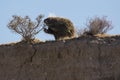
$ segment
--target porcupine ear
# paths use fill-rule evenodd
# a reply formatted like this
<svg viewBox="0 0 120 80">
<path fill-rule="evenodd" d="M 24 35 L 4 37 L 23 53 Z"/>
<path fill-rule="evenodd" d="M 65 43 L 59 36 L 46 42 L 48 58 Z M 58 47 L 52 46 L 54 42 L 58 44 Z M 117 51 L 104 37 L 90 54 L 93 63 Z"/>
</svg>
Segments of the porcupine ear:
<svg viewBox="0 0 120 80">
<path fill-rule="evenodd" d="M 49 18 L 45 18 L 47 19 L 44 19 L 44 23 L 48 23 L 49 22 Z"/>
</svg>

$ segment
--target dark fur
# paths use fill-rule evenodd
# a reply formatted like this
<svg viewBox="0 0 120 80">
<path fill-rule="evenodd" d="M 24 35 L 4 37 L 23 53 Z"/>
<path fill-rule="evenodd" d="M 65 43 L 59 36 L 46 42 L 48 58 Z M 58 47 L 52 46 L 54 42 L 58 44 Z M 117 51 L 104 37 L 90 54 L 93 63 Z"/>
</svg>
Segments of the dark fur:
<svg viewBox="0 0 120 80">
<path fill-rule="evenodd" d="M 75 30 L 73 25 L 71 21 L 65 18 L 55 17 L 49 17 L 45 19 L 44 22 L 48 27 L 48 29 L 44 28 L 44 30 L 46 33 L 53 34 L 56 40 L 62 40 L 66 38 L 67 37 L 71 38 L 75 36 Z"/>
</svg>

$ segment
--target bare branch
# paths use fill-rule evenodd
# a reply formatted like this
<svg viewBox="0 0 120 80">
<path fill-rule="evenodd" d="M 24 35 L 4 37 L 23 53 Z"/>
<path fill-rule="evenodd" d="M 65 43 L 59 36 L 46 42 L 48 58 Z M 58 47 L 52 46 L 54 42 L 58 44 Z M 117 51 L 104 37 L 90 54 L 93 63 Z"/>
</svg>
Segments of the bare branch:
<svg viewBox="0 0 120 80">
<path fill-rule="evenodd" d="M 111 21 L 106 20 L 106 17 L 98 18 L 100 17 L 97 17 L 93 18 L 89 20 L 88 21 L 86 25 L 88 27 L 84 29 L 83 34 L 90 35 L 103 34 L 107 32 L 107 31 L 112 29 L 113 28 L 111 22 Z"/>
<path fill-rule="evenodd" d="M 40 15 L 36 19 L 37 20 L 37 23 L 32 21 L 31 21 L 31 19 L 29 18 L 29 16 L 25 16 L 23 19 L 21 16 L 17 16 L 15 15 L 13 16 L 13 19 L 9 22 L 8 27 L 10 29 L 15 32 L 21 35 L 25 41 L 30 41 L 33 40 L 35 35 L 38 34 L 44 26 L 39 24 L 42 24 L 42 18 L 43 18 L 43 15 Z M 39 27 L 43 26 L 42 28 Z"/>
</svg>

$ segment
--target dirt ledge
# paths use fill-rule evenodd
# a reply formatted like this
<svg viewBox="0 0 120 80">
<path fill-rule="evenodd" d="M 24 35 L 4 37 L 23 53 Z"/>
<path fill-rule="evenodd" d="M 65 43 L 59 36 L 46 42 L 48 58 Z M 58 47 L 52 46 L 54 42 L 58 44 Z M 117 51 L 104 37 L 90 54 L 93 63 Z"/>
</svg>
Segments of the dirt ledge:
<svg viewBox="0 0 120 80">
<path fill-rule="evenodd" d="M 17 43 L 0 45 L 0 80 L 120 80 L 120 36 L 102 37 L 90 37 L 92 36 L 84 37 L 84 36 L 79 38 L 63 41 L 52 41 L 42 42 L 34 44 Z"/>
</svg>

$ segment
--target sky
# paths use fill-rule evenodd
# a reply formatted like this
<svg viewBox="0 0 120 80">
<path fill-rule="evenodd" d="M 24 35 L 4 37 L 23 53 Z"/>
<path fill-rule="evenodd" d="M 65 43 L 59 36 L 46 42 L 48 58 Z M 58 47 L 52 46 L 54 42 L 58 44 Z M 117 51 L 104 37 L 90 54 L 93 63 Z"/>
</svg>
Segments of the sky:
<svg viewBox="0 0 120 80">
<path fill-rule="evenodd" d="M 21 35 L 14 33 L 9 29 L 8 28 L 7 26 L 10 20 L 12 20 L 12 16 L 14 15 L 23 16 L 21 17 L 28 16 L 34 21 L 36 17 L 40 14 L 42 14 L 44 15 L 44 19 L 48 17 L 50 15 L 54 15 L 67 18 L 71 20 L 76 28 L 77 29 L 82 29 L 86 27 L 86 21 L 90 18 L 92 18 L 96 16 L 100 17 L 105 16 L 107 16 L 107 19 L 110 21 L 112 21 L 112 24 L 114 28 L 110 31 L 109 30 L 108 34 L 120 34 L 120 0 L 0 0 L 0 36 L 1 36 L 0 40 L 0 44 L 4 44 L 13 42 L 17 42 L 21 40 L 22 39 Z M 42 31 L 34 37 L 42 41 L 50 40 L 54 40 L 54 37 L 51 35 L 47 34 Z"/>
</svg>

